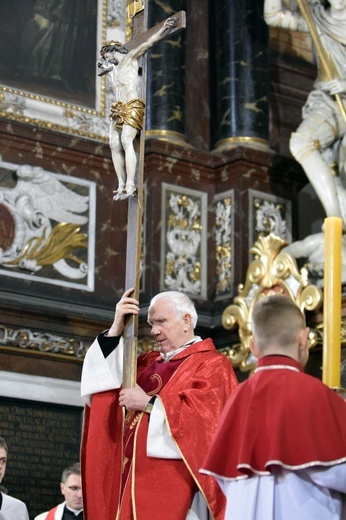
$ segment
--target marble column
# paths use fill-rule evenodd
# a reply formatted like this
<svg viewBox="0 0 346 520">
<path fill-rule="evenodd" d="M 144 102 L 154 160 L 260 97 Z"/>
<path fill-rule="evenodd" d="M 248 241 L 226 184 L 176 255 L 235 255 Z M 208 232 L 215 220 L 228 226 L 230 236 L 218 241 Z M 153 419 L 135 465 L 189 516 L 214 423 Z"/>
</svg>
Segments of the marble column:
<svg viewBox="0 0 346 520">
<path fill-rule="evenodd" d="M 269 82 L 269 30 L 263 19 L 263 3 L 256 0 L 210 0 L 210 55 L 211 123 L 212 149 L 218 149 L 243 144 L 252 146 L 267 147 L 269 131 L 269 111 L 268 104 Z"/>
<path fill-rule="evenodd" d="M 147 95 L 146 118 L 146 138 L 152 137 L 172 141 L 182 145 L 186 141 L 185 134 L 185 51 L 186 29 L 184 28 L 177 33 L 157 43 L 153 48 L 148 51 L 147 66 Z M 148 5 L 148 27 L 151 27 L 182 10 L 186 12 L 186 0 L 168 0 L 164 3 L 156 0 L 149 0 Z"/>
</svg>

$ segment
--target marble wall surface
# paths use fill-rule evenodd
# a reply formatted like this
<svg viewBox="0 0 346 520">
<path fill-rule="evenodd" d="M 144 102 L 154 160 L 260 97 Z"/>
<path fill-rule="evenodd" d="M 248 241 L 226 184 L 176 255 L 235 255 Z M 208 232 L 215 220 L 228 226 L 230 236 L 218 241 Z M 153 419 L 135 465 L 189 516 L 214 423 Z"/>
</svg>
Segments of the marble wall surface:
<svg viewBox="0 0 346 520">
<path fill-rule="evenodd" d="M 213 336 L 220 347 L 229 340 L 221 325 L 222 308 L 236 295 L 237 285 L 242 282 L 248 264 L 250 243 L 256 236 L 250 190 L 268 195 L 268 205 L 276 200 L 289 202 L 292 209 L 291 236 L 297 236 L 298 223 L 295 217 L 299 193 L 307 181 L 299 167 L 288 154 L 288 137 L 300 118 L 300 110 L 309 90 L 313 76 L 313 65 L 293 57 L 283 57 L 275 52 L 270 54 L 270 66 L 267 74 L 270 79 L 268 142 L 256 138 L 245 141 L 227 142 L 227 146 L 214 150 L 211 129 L 215 115 L 211 109 L 219 100 L 211 97 L 215 83 L 211 65 L 215 57 L 209 38 L 214 25 L 210 23 L 215 6 L 206 0 L 197 3 L 186 0 L 187 26 L 185 32 L 185 92 L 184 139 L 180 141 L 169 135 L 156 135 L 149 132 L 146 139 L 144 173 L 145 195 L 141 297 L 143 306 L 140 329 L 141 334 L 147 335 L 146 310 L 151 294 L 168 288 L 167 283 L 189 286 L 197 304 L 200 317 L 199 326 L 202 332 Z M 49 355 L 59 355 L 54 361 L 58 377 L 79 378 L 81 361 L 76 354 L 85 350 L 99 330 L 105 329 L 112 319 L 115 304 L 125 288 L 127 201 L 111 201 L 117 183 L 106 135 L 101 139 L 91 135 L 73 135 L 57 128 L 3 115 L 0 119 L 0 154 L 2 163 L 11 165 L 14 170 L 24 165 L 42 169 L 49 174 L 66 176 L 66 180 L 79 179 L 95 186 L 95 221 L 86 233 L 92 233 L 94 252 L 91 290 L 20 277 L 20 269 L 11 269 L 18 276 L 6 276 L 2 269 L 0 279 L 1 315 L 4 328 L 2 356 L 6 356 L 8 370 L 21 371 L 49 377 Z M 232 195 L 232 218 L 226 225 L 222 250 L 217 246 L 220 235 L 220 203 L 226 210 L 230 191 Z M 171 218 L 169 234 L 162 231 L 168 209 L 164 198 L 166 185 L 175 201 L 179 219 Z M 20 348 L 12 338 L 21 336 L 23 327 L 30 330 Z M 41 335 L 46 332 L 51 335 L 46 351 L 42 353 Z M 188 244 L 193 252 L 187 260 L 179 251 Z M 181 227 L 185 225 L 185 217 L 189 221 L 190 235 L 182 236 Z M 7 167 L 2 170 L 2 179 L 11 177 Z M 35 352 L 38 365 L 28 354 L 30 350 Z M 219 260 L 221 252 L 228 255 L 227 262 Z M 54 266 L 49 265 L 49 277 L 54 278 Z M 220 280 L 227 280 L 224 291 L 220 290 Z M 201 291 L 193 294 L 196 286 L 201 287 Z M 2 230 L 1 241 L 6 239 Z"/>
</svg>

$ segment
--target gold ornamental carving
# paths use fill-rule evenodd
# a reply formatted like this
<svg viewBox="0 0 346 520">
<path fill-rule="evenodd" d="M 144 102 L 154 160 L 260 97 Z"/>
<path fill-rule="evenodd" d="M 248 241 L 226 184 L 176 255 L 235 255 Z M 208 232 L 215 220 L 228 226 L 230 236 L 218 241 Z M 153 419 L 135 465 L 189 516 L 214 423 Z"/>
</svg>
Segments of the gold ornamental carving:
<svg viewBox="0 0 346 520">
<path fill-rule="evenodd" d="M 322 293 L 320 289 L 308 282 L 308 271 L 304 268 L 299 270 L 295 259 L 283 249 L 289 244 L 276 235 L 271 234 L 265 237 L 261 235 L 249 252 L 254 255 L 254 259 L 250 264 L 247 270 L 245 283 L 238 286 L 238 294 L 234 299 L 233 303 L 224 310 L 222 317 L 222 324 L 225 329 L 230 330 L 238 328 L 240 342 L 224 349 L 225 353 L 235 367 L 239 367 L 241 371 L 248 371 L 252 370 L 256 361 L 251 352 L 249 346 L 252 337 L 251 324 L 251 314 L 254 305 L 259 298 L 273 294 L 280 293 L 293 299 L 302 312 L 318 310 L 322 304 Z M 317 343 L 318 337 L 316 331 L 311 331 L 309 339 L 311 348 Z"/>
</svg>

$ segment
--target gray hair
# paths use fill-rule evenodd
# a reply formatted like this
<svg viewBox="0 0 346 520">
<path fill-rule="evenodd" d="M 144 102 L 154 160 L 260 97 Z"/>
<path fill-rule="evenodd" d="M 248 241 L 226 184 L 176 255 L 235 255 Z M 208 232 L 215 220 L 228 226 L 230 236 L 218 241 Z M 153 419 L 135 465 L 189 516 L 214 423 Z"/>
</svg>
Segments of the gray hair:
<svg viewBox="0 0 346 520">
<path fill-rule="evenodd" d="M 169 301 L 180 315 L 188 314 L 191 316 L 191 320 L 193 329 L 195 329 L 197 323 L 198 317 L 195 307 L 194 302 L 185 294 L 178 291 L 168 291 L 159 293 L 151 299 L 148 311 L 148 315 L 151 311 L 151 307 L 155 305 L 159 300 L 165 299 Z"/>
<path fill-rule="evenodd" d="M 70 475 L 81 475 L 81 466 L 79 462 L 78 462 L 69 466 L 63 470 L 61 479 L 62 483 L 64 483 L 65 484 Z"/>
</svg>

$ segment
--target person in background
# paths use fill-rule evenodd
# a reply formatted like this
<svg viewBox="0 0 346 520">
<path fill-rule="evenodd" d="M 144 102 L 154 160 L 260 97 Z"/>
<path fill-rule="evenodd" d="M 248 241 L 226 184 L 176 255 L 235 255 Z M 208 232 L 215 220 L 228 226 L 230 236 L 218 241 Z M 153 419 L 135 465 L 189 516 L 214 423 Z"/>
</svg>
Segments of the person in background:
<svg viewBox="0 0 346 520">
<path fill-rule="evenodd" d="M 302 373 L 309 357 L 308 342 L 309 329 L 305 324 L 305 318 L 297 305 L 288 297 L 281 295 L 271 295 L 258 300 L 253 308 L 251 320 L 253 336 L 251 350 L 258 359 L 257 367 L 252 375 L 233 392 L 225 407 L 211 448 L 202 466 L 201 472 L 215 477 L 227 499 L 226 520 L 343 520 L 346 486 L 346 403 L 336 392 L 325 385 L 318 378 Z"/>
<path fill-rule="evenodd" d="M 4 488 L 6 491 L 0 490 L 0 520 L 29 520 L 29 516 L 27 508 L 25 504 L 20 500 L 9 495 L 8 495 L 6 488 Z M 8 456 L 8 447 L 7 443 L 3 437 L 0 437 L 0 483 L 1 483 L 5 475 L 6 468 Z"/>
<path fill-rule="evenodd" d="M 109 330 L 99 335 L 88 351 L 83 365 L 82 382 L 82 394 L 86 402 L 82 448 L 82 473 L 85 519 L 92 520 L 136 519 L 147 520 L 223 519 L 225 500 L 214 479 L 200 474 L 198 470 L 211 443 L 224 403 L 238 383 L 229 360 L 222 354 L 217 352 L 211 339 L 202 340 L 195 332 L 197 314 L 193 301 L 184 294 L 176 291 L 161 292 L 151 300 L 148 312 L 148 321 L 158 349 L 139 356 L 137 362 L 137 385 L 133 388 L 122 388 L 124 340 L 122 336 L 126 316 L 139 314 L 139 303 L 132 295 L 134 289 L 128 289 L 116 306 L 114 321 Z"/>
<path fill-rule="evenodd" d="M 46 512 L 42 513 L 35 517 L 35 520 L 84 520 L 83 513 L 82 491 L 81 482 L 81 470 L 80 463 L 74 463 L 63 470 L 60 485 L 61 492 L 65 499 L 65 501 Z"/>
</svg>

